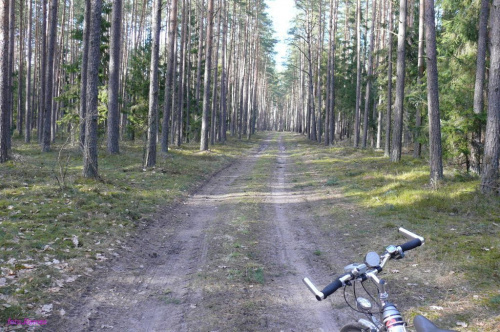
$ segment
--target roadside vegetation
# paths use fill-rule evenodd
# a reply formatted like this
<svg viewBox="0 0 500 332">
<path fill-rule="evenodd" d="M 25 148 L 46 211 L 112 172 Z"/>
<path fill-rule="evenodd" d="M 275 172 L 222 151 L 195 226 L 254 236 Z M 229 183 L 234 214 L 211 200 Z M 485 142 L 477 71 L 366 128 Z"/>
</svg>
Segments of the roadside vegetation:
<svg viewBox="0 0 500 332">
<path fill-rule="evenodd" d="M 2 325 L 10 318 L 39 318 L 50 314 L 52 310 L 51 301 L 64 290 L 65 286 L 83 275 L 91 276 L 97 265 L 119 255 L 126 247 L 127 238 L 135 233 L 140 226 L 147 225 L 153 214 L 172 204 L 179 202 L 217 172 L 230 165 L 233 160 L 255 145 L 255 141 L 239 141 L 231 139 L 224 145 L 220 145 L 207 152 L 199 152 L 199 143 L 185 144 L 180 148 L 173 148 L 161 159 L 155 168 L 143 169 L 143 142 L 124 142 L 121 154 L 112 156 L 101 149 L 99 163 L 101 177 L 97 180 L 84 179 L 82 175 L 82 157 L 77 148 L 58 142 L 50 153 L 41 153 L 38 144 L 26 144 L 14 140 L 12 160 L 0 165 L 0 321 Z"/>
<path fill-rule="evenodd" d="M 407 240 L 397 234 L 397 228 L 401 226 L 411 230 L 425 238 L 425 245 L 409 253 L 406 259 L 389 264 L 386 273 L 392 300 L 403 308 L 409 321 L 415 314 L 423 314 L 439 324 L 463 331 L 498 331 L 500 327 L 500 233 L 500 198 L 482 195 L 479 190 L 480 179 L 450 165 L 445 167 L 445 179 L 436 186 L 429 182 L 429 171 L 428 160 L 414 158 L 404 154 L 400 162 L 394 163 L 384 157 L 382 151 L 365 150 L 344 146 L 325 147 L 305 140 L 297 135 L 287 144 L 294 149 L 293 158 L 301 161 L 295 163 L 294 179 L 295 185 L 303 190 L 323 190 L 327 193 L 337 192 L 343 196 L 343 203 L 326 204 L 312 216 L 320 226 L 351 250 L 345 264 L 362 260 L 367 251 L 383 252 L 384 247 L 390 244 L 399 244 Z"/>
</svg>

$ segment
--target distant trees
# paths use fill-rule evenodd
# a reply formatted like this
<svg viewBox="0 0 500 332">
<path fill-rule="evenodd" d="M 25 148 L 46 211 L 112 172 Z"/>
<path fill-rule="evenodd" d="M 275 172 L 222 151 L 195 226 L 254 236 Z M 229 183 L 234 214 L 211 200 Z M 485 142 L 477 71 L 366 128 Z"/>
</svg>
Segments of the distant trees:
<svg viewBox="0 0 500 332">
<path fill-rule="evenodd" d="M 7 161 L 12 137 L 22 137 L 26 143 L 36 136 L 43 151 L 48 151 L 55 139 L 68 138 L 82 149 L 86 176 L 97 177 L 97 142 L 107 142 L 107 153 L 118 153 L 121 140 L 144 140 L 144 167 L 155 166 L 157 143 L 163 152 L 191 141 L 199 142 L 201 151 L 225 141 L 227 133 L 240 139 L 248 139 L 258 130 L 289 130 L 304 134 L 311 140 L 329 145 L 344 139 L 357 147 L 380 148 L 385 140 L 384 154 L 396 163 L 404 152 L 429 158 L 432 182 L 442 178 L 443 160 L 484 177 L 483 191 L 495 186 L 499 148 L 495 144 L 495 113 L 490 114 L 490 104 L 495 106 L 492 77 L 494 62 L 495 11 L 488 17 L 490 0 L 468 3 L 445 0 L 439 3 L 440 25 L 432 31 L 434 15 L 427 0 L 400 2 L 400 9 L 393 10 L 393 0 L 296 0 L 297 14 L 293 24 L 288 64 L 283 72 L 277 72 L 273 55 L 274 40 L 265 1 L 174 0 L 165 2 L 159 15 L 156 1 L 108 0 L 101 3 L 99 26 L 92 27 L 91 9 L 98 4 L 93 0 L 6 0 L 2 9 L 2 73 L 0 161 Z M 91 36 L 91 27 L 100 32 L 99 46 Z M 399 17 L 397 32 L 393 29 L 397 13 Z M 488 121 L 484 110 L 486 97 L 488 101 Z M 493 47 L 488 55 L 488 37 Z"/>
<path fill-rule="evenodd" d="M 287 122 L 283 127 L 306 134 L 312 140 L 320 140 L 321 132 L 336 132 L 332 139 L 324 137 L 329 144 L 339 140 L 348 140 L 356 147 L 380 147 L 381 141 L 385 140 L 384 155 L 397 163 L 404 152 L 413 152 L 413 157 L 429 156 L 432 183 L 443 177 L 443 159 L 477 173 L 486 161 L 481 155 L 485 142 L 485 122 L 481 97 L 490 95 L 484 84 L 484 71 L 490 58 L 486 57 L 488 1 L 469 3 L 446 1 L 440 2 L 440 22 L 436 30 L 434 4 L 424 1 L 399 2 L 399 10 L 393 11 L 393 0 L 343 0 L 338 12 L 331 10 L 328 16 L 321 11 L 326 0 L 297 1 L 298 12 L 293 31 L 292 51 L 286 71 L 282 74 L 283 86 L 276 95 L 275 105 Z M 311 94 L 315 99 L 314 122 L 323 124 L 316 135 L 312 131 Z M 327 47 L 323 50 L 322 28 L 329 29 Z M 325 24 L 328 20 L 338 22 L 343 27 L 340 33 L 335 31 L 334 26 Z M 321 57 L 311 56 L 308 50 L 309 45 L 323 53 Z M 331 74 L 332 59 L 330 55 L 332 47 L 335 47 L 335 73 Z M 399 15 L 397 32 L 393 30 L 394 11 Z M 313 37 L 308 40 L 308 22 L 312 22 Z M 322 82 L 311 90 L 311 81 Z M 328 92 L 334 76 L 334 92 Z M 330 112 L 333 103 L 337 111 L 334 116 Z M 397 55 L 392 52 L 397 42 Z M 396 62 L 396 74 L 393 69 L 392 62 Z M 334 128 L 329 127 L 335 118 Z M 395 80 L 395 95 L 392 87 Z M 475 92 L 470 88 L 475 85 Z M 478 26 L 479 34 L 475 33 Z"/>
</svg>

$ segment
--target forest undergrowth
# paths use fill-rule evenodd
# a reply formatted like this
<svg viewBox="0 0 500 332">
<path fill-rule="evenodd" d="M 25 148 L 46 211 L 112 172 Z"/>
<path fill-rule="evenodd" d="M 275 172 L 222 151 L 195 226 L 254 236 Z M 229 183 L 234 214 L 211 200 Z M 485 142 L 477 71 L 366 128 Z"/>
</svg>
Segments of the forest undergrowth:
<svg viewBox="0 0 500 332">
<path fill-rule="evenodd" d="M 199 152 L 199 143 L 185 144 L 180 148 L 172 147 L 168 153 L 162 155 L 156 167 L 149 169 L 143 167 L 144 147 L 141 141 L 122 143 L 122 152 L 118 155 L 107 154 L 103 145 L 99 156 L 100 180 L 90 180 L 82 177 L 82 157 L 78 148 L 57 141 L 51 153 L 41 153 L 38 144 L 26 144 L 15 139 L 13 143 L 13 159 L 0 165 L 0 326 L 7 323 L 9 319 L 40 319 L 51 314 L 53 309 L 52 301 L 64 292 L 64 288 L 82 276 L 90 277 L 97 267 L 126 250 L 127 238 L 137 233 L 139 228 L 148 224 L 154 213 L 169 205 L 179 202 L 213 175 L 229 165 L 248 149 L 254 147 L 256 140 L 242 141 L 231 139 L 225 144 L 217 146 L 206 152 Z"/>
</svg>

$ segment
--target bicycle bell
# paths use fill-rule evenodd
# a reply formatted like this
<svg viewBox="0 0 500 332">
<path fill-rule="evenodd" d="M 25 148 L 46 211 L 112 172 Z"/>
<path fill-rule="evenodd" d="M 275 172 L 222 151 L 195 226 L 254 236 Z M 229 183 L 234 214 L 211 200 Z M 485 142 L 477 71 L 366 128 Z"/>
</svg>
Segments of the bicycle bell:
<svg viewBox="0 0 500 332">
<path fill-rule="evenodd" d="M 365 263 L 367 266 L 372 268 L 375 267 L 379 266 L 380 262 L 380 256 L 375 252 L 368 252 L 365 257 Z"/>
</svg>

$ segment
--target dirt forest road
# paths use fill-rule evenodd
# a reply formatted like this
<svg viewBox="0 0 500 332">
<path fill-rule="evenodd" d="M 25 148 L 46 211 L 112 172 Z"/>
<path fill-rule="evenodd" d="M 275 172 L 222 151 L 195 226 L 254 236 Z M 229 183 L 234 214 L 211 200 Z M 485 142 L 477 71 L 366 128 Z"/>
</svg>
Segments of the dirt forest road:
<svg viewBox="0 0 500 332">
<path fill-rule="evenodd" d="M 248 155 L 215 176 L 195 194 L 179 205 L 164 210 L 120 252 L 121 257 L 110 264 L 83 291 L 68 298 L 66 302 L 66 315 L 57 321 L 57 326 L 49 326 L 51 331 L 266 331 L 338 331 L 341 325 L 349 322 L 349 313 L 342 309 L 341 295 L 325 302 L 317 302 L 301 281 L 302 277 L 309 276 L 321 287 L 333 278 L 334 270 L 342 267 L 346 259 L 334 249 L 339 246 L 333 234 L 316 225 L 312 216 L 319 205 L 332 204 L 341 197 L 334 192 L 329 193 L 306 191 L 296 182 L 301 158 L 294 155 L 300 148 L 286 141 L 290 136 L 273 133 Z"/>
</svg>

